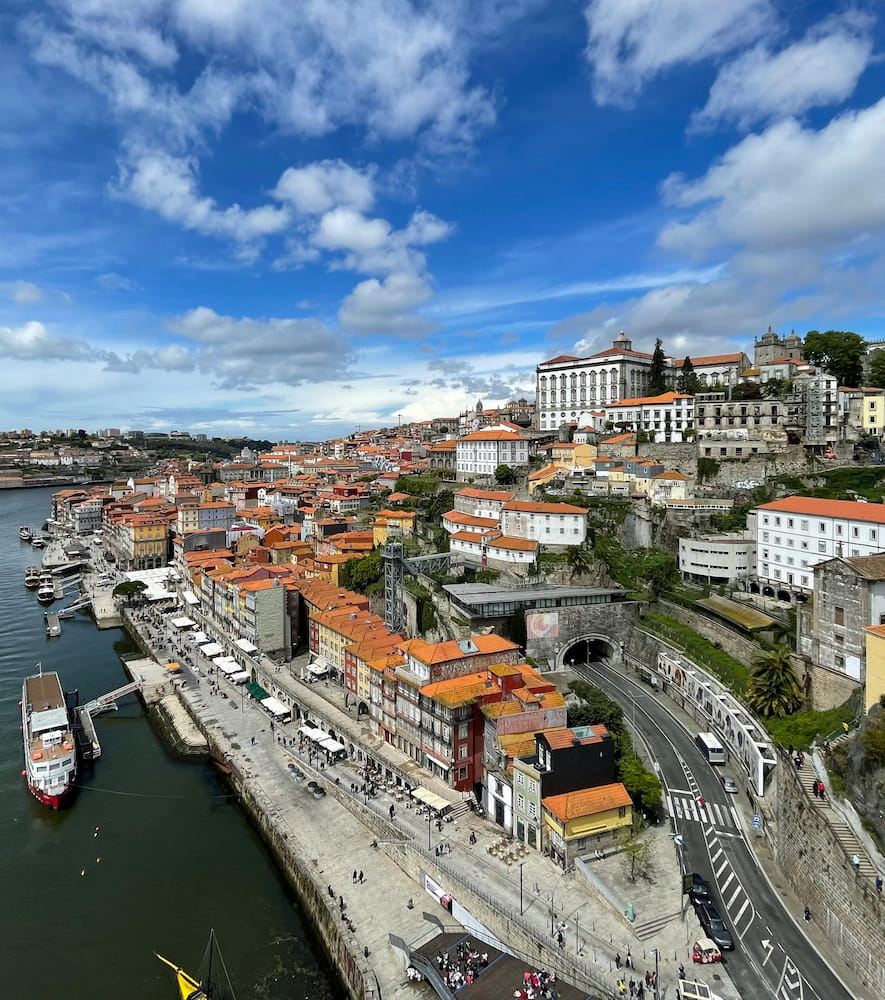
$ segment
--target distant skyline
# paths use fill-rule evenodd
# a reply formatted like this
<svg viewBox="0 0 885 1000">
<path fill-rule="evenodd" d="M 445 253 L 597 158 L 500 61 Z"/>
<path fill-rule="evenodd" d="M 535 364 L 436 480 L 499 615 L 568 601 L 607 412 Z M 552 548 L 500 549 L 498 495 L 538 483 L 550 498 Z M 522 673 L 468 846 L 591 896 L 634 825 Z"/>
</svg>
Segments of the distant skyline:
<svg viewBox="0 0 885 1000">
<path fill-rule="evenodd" d="M 624 328 L 637 349 L 651 351 L 657 336 L 674 358 L 748 350 L 765 330 L 851 329 L 870 339 L 885 338 L 885 16 L 873 0 L 850 4 L 769 0 L 510 0 L 128 0 L 7 0 L 0 16 L 0 427 L 113 427 L 291 440 L 314 440 L 441 415 L 534 393 L 534 367 L 549 357 L 602 350 Z"/>
</svg>

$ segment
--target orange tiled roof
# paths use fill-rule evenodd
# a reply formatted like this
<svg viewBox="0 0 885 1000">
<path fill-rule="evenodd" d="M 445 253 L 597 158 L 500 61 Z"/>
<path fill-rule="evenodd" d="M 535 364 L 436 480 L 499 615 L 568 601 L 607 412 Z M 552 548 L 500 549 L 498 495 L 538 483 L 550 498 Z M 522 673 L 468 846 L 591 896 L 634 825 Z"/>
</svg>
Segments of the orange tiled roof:
<svg viewBox="0 0 885 1000">
<path fill-rule="evenodd" d="M 539 547 L 539 542 L 534 540 L 505 536 L 501 536 L 494 539 L 490 539 L 487 543 L 489 548 L 498 548 L 517 551 L 536 551 Z"/>
<path fill-rule="evenodd" d="M 577 514 L 586 515 L 587 511 L 585 508 L 563 503 L 547 503 L 527 501 L 519 501 L 513 500 L 505 505 L 502 510 L 528 513 L 551 514 Z"/>
<path fill-rule="evenodd" d="M 452 511 L 446 512 L 441 519 L 452 524 L 462 525 L 466 527 L 484 528 L 493 529 L 498 526 L 498 520 L 495 518 L 489 518 L 473 515 L 458 511 Z"/>
<path fill-rule="evenodd" d="M 759 506 L 758 510 L 798 514 L 812 517 L 816 516 L 869 522 L 878 524 L 885 523 L 885 504 L 866 503 L 854 501 L 828 500 L 799 496 L 779 499 Z"/>
<path fill-rule="evenodd" d="M 505 503 L 515 498 L 515 492 L 505 491 L 497 491 L 483 490 L 469 487 L 465 487 L 456 491 L 454 495 L 466 497 L 473 499 L 486 500 Z"/>
<path fill-rule="evenodd" d="M 402 644 L 402 649 L 425 664 L 442 663 L 471 656 L 500 652 L 509 652 L 519 650 L 518 645 L 496 634 L 492 633 L 487 635 L 477 635 L 469 637 L 477 651 L 465 653 L 455 640 L 438 643 L 429 643 L 419 638 L 408 640 Z"/>
<path fill-rule="evenodd" d="M 677 399 L 693 399 L 693 395 L 671 391 L 652 397 L 643 397 L 628 399 L 612 402 L 608 404 L 608 409 L 615 407 L 645 405 L 668 405 L 672 403 Z"/>
<path fill-rule="evenodd" d="M 734 363 L 741 363 L 743 355 L 740 351 L 736 353 L 712 356 L 697 357 L 690 359 L 694 367 L 708 365 Z M 675 367 L 682 367 L 684 364 L 684 359 L 674 362 Z"/>
<path fill-rule="evenodd" d="M 506 430 L 484 430 L 465 435 L 457 440 L 462 441 L 504 440 L 523 440 L 522 435 L 514 431 Z"/>
<path fill-rule="evenodd" d="M 583 789 L 568 793 L 544 798 L 541 803 L 562 822 L 596 814 L 617 808 L 632 806 L 632 801 L 625 787 L 621 782 L 591 788 Z"/>
</svg>

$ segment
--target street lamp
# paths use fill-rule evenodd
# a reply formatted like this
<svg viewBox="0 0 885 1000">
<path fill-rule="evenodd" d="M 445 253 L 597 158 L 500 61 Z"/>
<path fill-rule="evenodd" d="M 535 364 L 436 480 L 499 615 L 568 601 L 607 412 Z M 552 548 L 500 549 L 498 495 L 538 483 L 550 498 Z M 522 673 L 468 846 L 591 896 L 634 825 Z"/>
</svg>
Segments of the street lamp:
<svg viewBox="0 0 885 1000">
<path fill-rule="evenodd" d="M 520 915 L 524 915 L 523 896 L 523 870 L 524 866 L 527 862 L 525 860 L 518 865 L 519 869 L 520 881 L 519 885 L 520 889 Z"/>
</svg>

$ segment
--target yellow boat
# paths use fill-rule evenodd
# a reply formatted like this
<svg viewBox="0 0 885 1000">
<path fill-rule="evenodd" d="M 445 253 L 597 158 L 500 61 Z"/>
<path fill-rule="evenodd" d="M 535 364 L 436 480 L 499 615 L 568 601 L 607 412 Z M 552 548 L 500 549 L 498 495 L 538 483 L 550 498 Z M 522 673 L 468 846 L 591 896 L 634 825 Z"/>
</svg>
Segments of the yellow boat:
<svg viewBox="0 0 885 1000">
<path fill-rule="evenodd" d="M 179 991 L 179 1000 L 235 1000 L 235 998 L 214 932 L 212 929 L 200 969 L 205 971 L 198 980 L 173 962 L 156 952 L 155 956 L 175 972 Z"/>
</svg>

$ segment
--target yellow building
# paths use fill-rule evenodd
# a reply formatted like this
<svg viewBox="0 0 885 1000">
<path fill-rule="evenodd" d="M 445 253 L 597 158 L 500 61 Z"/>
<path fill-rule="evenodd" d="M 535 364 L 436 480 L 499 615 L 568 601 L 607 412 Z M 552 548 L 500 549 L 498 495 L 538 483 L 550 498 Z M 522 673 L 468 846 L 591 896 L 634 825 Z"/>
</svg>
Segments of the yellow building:
<svg viewBox="0 0 885 1000">
<path fill-rule="evenodd" d="M 878 435 L 885 429 L 885 390 L 878 388 L 871 388 L 863 387 L 863 404 L 862 425 L 859 429 L 869 434 Z"/>
<path fill-rule="evenodd" d="M 164 567 L 167 563 L 167 541 L 169 520 L 166 516 L 133 515 L 123 518 L 119 523 L 120 554 L 124 567 L 129 570 L 137 570 Z"/>
<path fill-rule="evenodd" d="M 556 860 L 567 870 L 573 865 L 576 859 L 598 848 L 608 846 L 614 841 L 619 830 L 632 826 L 634 804 L 622 783 L 614 783 L 553 796 L 542 799 L 543 818 L 546 829 L 545 838 Z"/>
<path fill-rule="evenodd" d="M 865 710 L 869 711 L 872 706 L 879 703 L 880 698 L 885 691 L 885 625 L 878 625 L 865 628 Z"/>
<path fill-rule="evenodd" d="M 378 547 L 395 538 L 412 537 L 414 533 L 416 515 L 414 511 L 385 509 L 378 512 L 375 516 L 373 527 L 373 546 Z"/>
</svg>

